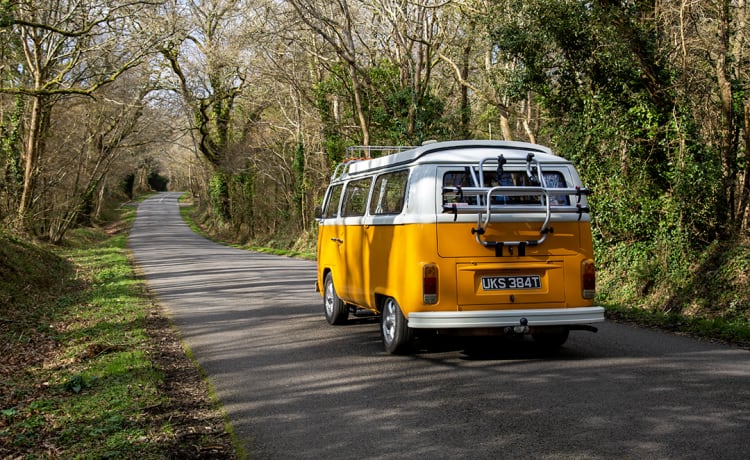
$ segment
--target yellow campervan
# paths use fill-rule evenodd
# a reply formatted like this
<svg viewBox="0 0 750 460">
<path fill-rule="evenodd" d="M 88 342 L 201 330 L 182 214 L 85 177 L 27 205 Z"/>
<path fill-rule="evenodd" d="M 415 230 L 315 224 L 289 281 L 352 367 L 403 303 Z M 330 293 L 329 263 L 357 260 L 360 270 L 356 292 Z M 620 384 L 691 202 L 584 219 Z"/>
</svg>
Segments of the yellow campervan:
<svg viewBox="0 0 750 460">
<path fill-rule="evenodd" d="M 459 141 L 434 143 L 370 159 L 370 155 L 340 163 L 333 174 L 319 216 L 317 284 L 324 300 L 325 317 L 330 324 L 346 323 L 350 312 L 367 311 L 380 315 L 383 342 L 388 353 L 408 352 L 415 329 L 449 332 L 492 332 L 510 334 L 528 334 L 545 345 L 558 346 L 565 342 L 571 329 L 597 330 L 589 324 L 603 321 L 604 309 L 594 305 L 595 275 L 587 195 L 572 164 L 541 145 L 517 142 L 493 141 Z"/>
</svg>

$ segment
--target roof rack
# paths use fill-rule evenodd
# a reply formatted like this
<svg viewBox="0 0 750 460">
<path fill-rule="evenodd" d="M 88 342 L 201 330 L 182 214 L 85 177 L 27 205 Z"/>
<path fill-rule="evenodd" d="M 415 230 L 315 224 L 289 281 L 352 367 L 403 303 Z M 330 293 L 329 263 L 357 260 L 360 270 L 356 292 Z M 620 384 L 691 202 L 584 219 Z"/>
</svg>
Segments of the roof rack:
<svg viewBox="0 0 750 460">
<path fill-rule="evenodd" d="M 413 146 L 351 146 L 346 148 L 346 158 L 341 161 L 336 167 L 331 177 L 331 181 L 339 179 L 348 174 L 349 169 L 348 166 L 357 161 L 370 159 L 394 154 L 413 149 Z"/>
<path fill-rule="evenodd" d="M 369 146 L 365 145 L 363 146 L 351 146 L 346 148 L 347 157 L 351 158 L 366 159 L 378 157 L 398 153 L 415 148 L 412 146 Z"/>
</svg>

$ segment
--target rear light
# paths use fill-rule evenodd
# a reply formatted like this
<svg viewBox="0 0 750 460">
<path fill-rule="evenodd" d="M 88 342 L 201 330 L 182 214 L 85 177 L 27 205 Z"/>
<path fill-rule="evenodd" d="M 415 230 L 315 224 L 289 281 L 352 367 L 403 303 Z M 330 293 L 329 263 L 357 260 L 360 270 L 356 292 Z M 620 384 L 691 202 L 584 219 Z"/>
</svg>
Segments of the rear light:
<svg viewBox="0 0 750 460">
<path fill-rule="evenodd" d="M 423 269 L 422 283 L 423 285 L 423 302 L 426 304 L 437 304 L 438 276 L 438 267 L 434 264 L 424 264 Z"/>
<path fill-rule="evenodd" d="M 596 277 L 594 261 L 592 260 L 587 260 L 582 263 L 582 295 L 584 299 L 593 299 L 595 295 L 596 289 Z"/>
</svg>

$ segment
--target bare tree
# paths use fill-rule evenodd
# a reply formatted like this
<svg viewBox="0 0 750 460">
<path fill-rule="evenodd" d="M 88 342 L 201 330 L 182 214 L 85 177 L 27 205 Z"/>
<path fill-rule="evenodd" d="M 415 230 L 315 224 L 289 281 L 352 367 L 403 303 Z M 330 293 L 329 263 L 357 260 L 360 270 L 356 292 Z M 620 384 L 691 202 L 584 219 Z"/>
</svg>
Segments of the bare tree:
<svg viewBox="0 0 750 460">
<path fill-rule="evenodd" d="M 750 96 L 746 90 L 750 74 L 750 60 L 747 54 L 748 38 L 750 31 L 750 8 L 745 0 L 726 0 L 698 1 L 681 0 L 661 3 L 656 11 L 658 20 L 666 38 L 663 48 L 668 52 L 669 60 L 680 73 L 679 84 L 674 89 L 683 106 L 689 107 L 696 127 L 704 140 L 719 152 L 722 169 L 721 187 L 723 195 L 719 201 L 716 211 L 719 221 L 727 224 L 725 231 L 732 233 L 747 226 L 750 200 Z"/>
<path fill-rule="evenodd" d="M 415 132 L 416 114 L 430 88 L 433 68 L 438 62 L 438 54 L 446 39 L 446 27 L 442 13 L 451 2 L 443 0 L 410 1 L 394 0 L 369 0 L 364 3 L 370 8 L 374 28 L 380 36 L 381 43 L 378 49 L 392 62 L 396 64 L 400 71 L 401 87 L 410 89 L 410 100 L 408 111 L 406 132 L 412 138 Z"/>
<path fill-rule="evenodd" d="M 361 133 L 363 145 L 370 145 L 370 133 L 368 121 L 364 111 L 361 87 L 361 80 L 363 72 L 358 60 L 359 55 L 357 45 L 355 41 L 355 30 L 361 25 L 354 16 L 347 0 L 343 0 L 316 2 L 312 0 L 289 0 L 299 15 L 299 18 L 330 45 L 340 59 L 346 63 L 352 88 L 357 119 Z"/>
<path fill-rule="evenodd" d="M 453 28 L 452 39 L 446 50 L 439 53 L 439 57 L 448 64 L 464 91 L 469 90 L 478 101 L 493 108 L 496 112 L 502 138 L 508 140 L 516 138 L 510 120 L 515 117 L 522 120 L 523 131 L 528 139 L 534 142 L 536 137 L 531 127 L 533 122 L 530 115 L 533 111 L 529 98 L 516 105 L 510 100 L 504 90 L 508 84 L 507 78 L 518 64 L 515 60 L 501 55 L 494 49 L 486 27 L 487 19 L 513 13 L 506 10 L 503 2 L 495 2 L 491 0 L 460 0 L 452 3 L 456 15 L 451 23 Z"/>
<path fill-rule="evenodd" d="M 169 8 L 170 27 L 175 31 L 175 39 L 164 43 L 161 50 L 176 79 L 173 88 L 181 97 L 191 121 L 199 153 L 214 167 L 221 165 L 228 150 L 236 139 L 235 132 L 237 128 L 235 105 L 248 86 L 251 73 L 249 62 L 255 50 L 251 42 L 253 34 L 263 21 L 265 7 L 261 2 L 254 3 L 244 0 L 211 0 L 204 2 L 187 2 L 173 1 Z"/>
<path fill-rule="evenodd" d="M 138 18 L 153 17 L 154 2 L 112 1 L 98 0 L 58 1 L 21 0 L 13 5 L 6 23 L 20 38 L 24 60 L 14 64 L 24 69 L 18 78 L 0 88 L 0 93 L 23 95 L 30 103 L 23 153 L 23 187 L 17 210 L 16 226 L 27 226 L 28 212 L 35 200 L 42 198 L 36 191 L 36 184 L 46 152 L 46 140 L 53 109 L 59 102 L 71 97 L 93 97 L 99 89 L 115 81 L 128 70 L 140 64 L 162 38 L 157 29 L 146 29 Z"/>
</svg>

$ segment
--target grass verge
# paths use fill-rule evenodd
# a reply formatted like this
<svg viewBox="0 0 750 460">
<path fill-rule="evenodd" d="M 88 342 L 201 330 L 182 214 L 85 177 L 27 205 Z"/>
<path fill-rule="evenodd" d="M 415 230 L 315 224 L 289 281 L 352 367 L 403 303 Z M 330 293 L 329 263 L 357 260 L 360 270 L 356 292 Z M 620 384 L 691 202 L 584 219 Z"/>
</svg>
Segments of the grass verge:
<svg viewBox="0 0 750 460">
<path fill-rule="evenodd" d="M 195 368 L 185 355 L 167 320 L 150 299 L 144 282 L 135 275 L 129 260 L 124 229 L 135 216 L 132 207 L 121 216 L 125 224 L 104 229 L 83 229 L 73 232 L 64 247 L 45 247 L 28 243 L 7 235 L 0 235 L 0 313 L 0 347 L 4 362 L 0 366 L 0 458 L 212 458 L 233 458 L 234 454 L 225 431 L 223 418 L 207 399 L 207 388 Z"/>
<path fill-rule="evenodd" d="M 615 305 L 606 305 L 607 319 L 623 322 L 633 323 L 645 327 L 654 327 L 699 338 L 733 344 L 750 349 L 750 323 L 746 320 L 728 320 L 723 318 L 695 317 L 679 313 L 662 311 L 637 307 L 626 307 Z"/>
<path fill-rule="evenodd" d="M 702 248 L 670 247 L 666 242 L 655 248 L 648 244 L 620 244 L 598 253 L 601 272 L 598 276 L 599 300 L 606 305 L 609 318 L 681 333 L 716 341 L 722 341 L 750 348 L 750 240 L 738 237 L 735 241 L 715 242 Z"/>
<path fill-rule="evenodd" d="M 282 256 L 299 258 L 309 260 L 316 260 L 315 248 L 311 246 L 316 242 L 311 241 L 310 235 L 303 235 L 292 248 L 280 247 L 273 247 L 271 245 L 242 244 L 235 241 L 230 233 L 216 231 L 216 229 L 205 225 L 201 225 L 197 209 L 185 195 L 181 201 L 180 212 L 184 220 L 193 231 L 215 242 L 233 247 L 257 252 L 266 253 Z"/>
</svg>

